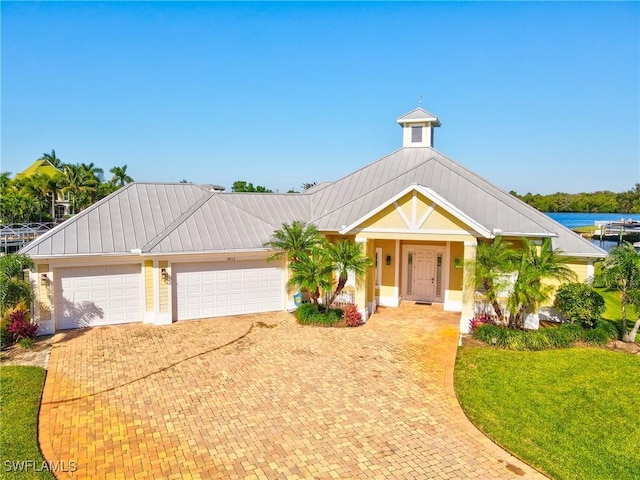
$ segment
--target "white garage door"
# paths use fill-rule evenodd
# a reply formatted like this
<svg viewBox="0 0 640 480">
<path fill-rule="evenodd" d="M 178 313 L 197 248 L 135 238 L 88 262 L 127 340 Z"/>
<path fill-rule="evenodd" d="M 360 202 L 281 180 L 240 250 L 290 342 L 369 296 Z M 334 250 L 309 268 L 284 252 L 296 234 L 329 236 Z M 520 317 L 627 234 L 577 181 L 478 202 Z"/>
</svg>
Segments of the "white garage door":
<svg viewBox="0 0 640 480">
<path fill-rule="evenodd" d="M 142 298 L 141 265 L 110 265 L 104 266 L 61 268 L 56 270 L 56 280 L 55 297 L 57 329 L 65 329 L 92 326 L 138 322 L 142 320 Z"/>
<path fill-rule="evenodd" d="M 194 319 L 241 314 L 276 311 L 283 309 L 284 282 L 282 269 L 264 261 L 239 261 L 237 262 L 215 262 L 199 264 L 174 264 L 172 268 L 175 281 L 174 287 L 178 320 Z"/>
</svg>

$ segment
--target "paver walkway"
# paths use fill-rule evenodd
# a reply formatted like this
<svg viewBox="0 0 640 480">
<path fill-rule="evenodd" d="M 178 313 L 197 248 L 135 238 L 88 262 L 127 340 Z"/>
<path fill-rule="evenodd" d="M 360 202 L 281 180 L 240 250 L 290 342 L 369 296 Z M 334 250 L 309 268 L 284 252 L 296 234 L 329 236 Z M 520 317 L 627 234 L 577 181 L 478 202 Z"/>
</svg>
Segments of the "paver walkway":
<svg viewBox="0 0 640 480">
<path fill-rule="evenodd" d="M 182 322 L 163 327 L 138 324 L 80 330 L 56 335 L 40 411 L 40 440 L 45 459 L 65 465 L 77 462 L 77 472 L 58 472 L 58 478 L 135 478 L 322 479 L 326 478 L 469 479 L 545 478 L 492 443 L 471 425 L 457 404 L 451 383 L 456 346 L 458 314 L 443 313 L 440 307 L 405 304 L 399 309 L 381 309 L 365 326 L 353 329 L 299 327 L 290 315 L 282 313 Z"/>
</svg>

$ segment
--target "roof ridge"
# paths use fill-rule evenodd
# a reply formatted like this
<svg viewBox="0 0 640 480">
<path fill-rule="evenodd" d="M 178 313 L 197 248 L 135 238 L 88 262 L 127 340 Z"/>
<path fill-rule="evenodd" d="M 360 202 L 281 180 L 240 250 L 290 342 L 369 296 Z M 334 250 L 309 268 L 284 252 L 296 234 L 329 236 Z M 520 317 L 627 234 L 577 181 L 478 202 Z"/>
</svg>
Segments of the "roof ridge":
<svg viewBox="0 0 640 480">
<path fill-rule="evenodd" d="M 478 179 L 485 183 L 492 188 L 527 207 L 533 209 L 538 214 L 544 216 L 544 213 L 540 212 L 536 209 L 528 205 L 486 179 L 482 176 L 472 171 L 450 158 L 435 149 L 435 152 L 442 158 L 460 168 L 471 175 L 465 179 L 477 187 L 481 189 L 487 194 L 499 201 L 501 201 L 494 192 L 488 191 L 474 180 Z M 550 231 L 548 228 L 542 225 L 536 220 L 528 219 L 532 221 L 548 233 L 556 233 Z M 432 158 L 442 166 L 451 170 L 440 158 L 434 157 Z M 459 175 L 461 174 L 457 173 L 455 174 Z M 523 212 L 517 212 L 521 214 Z"/>
<path fill-rule="evenodd" d="M 283 225 L 276 225 L 272 222 L 268 221 L 260 216 L 258 216 L 253 212 L 248 211 L 247 209 L 233 203 L 224 198 L 225 195 L 218 195 L 218 197 L 224 200 L 227 204 L 231 205 L 239 210 L 244 212 L 253 217 L 275 228 L 279 228 Z M 260 192 L 233 192 L 236 193 L 262 193 Z M 293 195 L 291 194 L 281 194 L 284 195 Z M 297 194 L 301 196 L 303 194 Z"/>
<path fill-rule="evenodd" d="M 141 248 L 143 253 L 148 251 L 155 247 L 159 243 L 170 233 L 173 231 L 196 211 L 205 203 L 210 199 L 217 196 L 214 192 L 207 192 L 207 194 L 203 196 L 195 202 L 172 222 L 155 236 Z"/>
<path fill-rule="evenodd" d="M 33 247 L 36 247 L 53 235 L 53 234 L 72 226 L 74 224 L 79 220 L 98 208 L 104 203 L 120 195 L 129 188 L 135 184 L 132 182 L 111 193 L 113 194 L 108 195 L 84 210 L 76 214 L 55 227 L 26 245 L 20 252 L 25 253 Z"/>
<path fill-rule="evenodd" d="M 391 178 L 385 182 L 381 183 L 357 196 L 345 203 L 344 203 L 330 211 L 311 219 L 310 222 L 314 222 L 331 214 L 336 211 L 345 207 L 350 204 L 388 184 L 391 182 L 396 180 L 402 176 L 428 163 L 432 160 L 434 160 L 434 156 L 427 159 Z"/>
</svg>

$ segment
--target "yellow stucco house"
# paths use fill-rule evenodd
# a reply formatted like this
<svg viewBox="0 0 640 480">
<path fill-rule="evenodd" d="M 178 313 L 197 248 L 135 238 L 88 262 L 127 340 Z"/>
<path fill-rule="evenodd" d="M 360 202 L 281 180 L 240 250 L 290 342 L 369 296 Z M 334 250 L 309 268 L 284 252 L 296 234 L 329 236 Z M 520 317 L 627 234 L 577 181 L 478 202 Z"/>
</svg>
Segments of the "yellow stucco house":
<svg viewBox="0 0 640 480">
<path fill-rule="evenodd" d="M 396 119 L 402 130 L 402 148 L 334 182 L 325 182 L 298 194 L 228 193 L 212 192 L 192 184 L 131 183 L 47 233 L 23 249 L 37 264 L 31 278 L 36 294 L 35 315 L 45 334 L 60 329 L 141 321 L 162 324 L 181 320 L 291 309 L 294 294 L 286 289 L 288 270 L 284 262 L 269 263 L 265 260 L 272 252 L 263 246 L 283 223 L 298 220 L 314 225 L 330 239 L 345 238 L 361 243 L 369 256 L 375 261 L 364 282 L 353 286 L 353 299 L 365 317 L 375 313 L 377 306 L 396 307 L 404 301 L 442 304 L 445 310 L 461 312 L 460 330 L 465 333 L 474 308 L 474 291 L 465 291 L 463 262 L 474 259 L 478 241 L 499 235 L 516 241 L 524 236 L 537 242 L 551 237 L 554 248 L 561 249 L 581 281 L 593 274 L 593 262 L 607 253 L 434 149 L 434 130 L 441 125 L 437 117 L 420 107 Z"/>
<path fill-rule="evenodd" d="M 42 158 L 37 160 L 24 170 L 21 172 L 16 174 L 14 178 L 20 180 L 31 177 L 35 175 L 42 175 L 50 177 L 60 176 L 62 171 L 45 158 Z M 69 213 L 69 194 L 58 191 L 55 203 L 55 214 L 56 218 L 61 218 Z"/>
</svg>

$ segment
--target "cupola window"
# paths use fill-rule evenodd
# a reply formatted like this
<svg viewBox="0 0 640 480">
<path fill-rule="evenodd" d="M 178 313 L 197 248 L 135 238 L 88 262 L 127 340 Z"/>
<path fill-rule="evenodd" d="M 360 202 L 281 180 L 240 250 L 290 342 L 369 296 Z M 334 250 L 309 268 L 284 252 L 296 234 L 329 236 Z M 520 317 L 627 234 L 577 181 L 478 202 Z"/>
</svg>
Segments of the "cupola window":
<svg viewBox="0 0 640 480">
<path fill-rule="evenodd" d="M 423 128 L 422 126 L 412 126 L 411 129 L 411 139 L 412 143 L 418 143 L 422 142 L 422 138 Z"/>
</svg>

